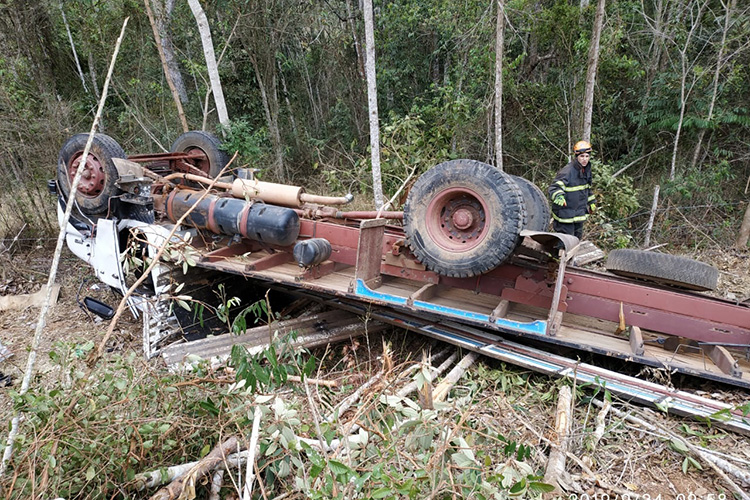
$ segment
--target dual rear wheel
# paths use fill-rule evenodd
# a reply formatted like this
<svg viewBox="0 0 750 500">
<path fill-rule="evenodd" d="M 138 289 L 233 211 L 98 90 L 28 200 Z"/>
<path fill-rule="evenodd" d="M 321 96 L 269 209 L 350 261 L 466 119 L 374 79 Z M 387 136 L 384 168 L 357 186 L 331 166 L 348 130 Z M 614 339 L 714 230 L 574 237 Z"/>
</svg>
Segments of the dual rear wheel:
<svg viewBox="0 0 750 500">
<path fill-rule="evenodd" d="M 543 194 L 534 184 L 520 177 L 511 176 L 488 164 L 471 160 L 452 160 L 435 166 L 420 177 L 411 189 L 404 208 L 404 221 L 408 244 L 418 259 L 430 270 L 444 276 L 457 277 L 470 277 L 485 273 L 498 266 L 511 255 L 519 241 L 521 229 L 545 230 L 549 222 L 549 207 Z"/>
</svg>

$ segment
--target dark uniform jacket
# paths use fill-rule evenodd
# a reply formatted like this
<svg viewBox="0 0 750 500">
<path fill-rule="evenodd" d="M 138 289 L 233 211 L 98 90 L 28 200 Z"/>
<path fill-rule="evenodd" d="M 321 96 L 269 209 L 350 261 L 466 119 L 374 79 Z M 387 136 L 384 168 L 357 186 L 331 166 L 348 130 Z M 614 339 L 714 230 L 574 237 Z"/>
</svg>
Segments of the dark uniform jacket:
<svg viewBox="0 0 750 500">
<path fill-rule="evenodd" d="M 583 167 L 574 159 L 560 170 L 548 190 L 551 201 L 561 192 L 565 197 L 566 206 L 562 206 L 552 203 L 553 219 L 561 223 L 584 222 L 587 218 L 590 211 L 590 206 L 596 202 L 591 188 L 592 176 L 590 163 Z"/>
</svg>

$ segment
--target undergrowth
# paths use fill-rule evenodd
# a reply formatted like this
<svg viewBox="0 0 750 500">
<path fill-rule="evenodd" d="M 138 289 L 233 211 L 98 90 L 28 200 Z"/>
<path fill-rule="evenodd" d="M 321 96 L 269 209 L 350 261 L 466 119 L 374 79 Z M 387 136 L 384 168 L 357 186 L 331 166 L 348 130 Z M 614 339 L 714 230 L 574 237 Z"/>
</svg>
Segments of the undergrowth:
<svg viewBox="0 0 750 500">
<path fill-rule="evenodd" d="M 148 498 L 155 490 L 137 491 L 138 474 L 200 459 L 216 445 L 234 434 L 243 442 L 250 436 L 255 408 L 260 408 L 262 417 L 257 468 L 263 484 L 256 497 L 270 498 L 288 492 L 299 498 L 413 498 L 461 496 L 477 498 L 538 497 L 550 487 L 541 481 L 539 464 L 530 460 L 533 447 L 520 439 L 517 433 L 508 433 L 494 413 L 498 401 L 482 395 L 490 387 L 504 387 L 509 393 L 527 388 L 527 378 L 491 370 L 482 372 L 461 389 L 452 403 L 425 410 L 408 397 L 395 396 L 391 388 L 412 378 L 397 376 L 403 365 L 384 375 L 382 384 L 345 415 L 338 415 L 330 402 L 342 389 L 315 387 L 287 381 L 287 375 L 310 375 L 318 363 L 308 352 L 286 348 L 291 338 L 279 339 L 263 352 L 251 354 L 241 347 L 233 350 L 229 368 L 215 373 L 204 363 L 195 363 L 188 377 L 152 368 L 135 354 L 115 354 L 102 361 L 86 379 L 83 359 L 94 345 L 57 344 L 50 356 L 59 377 L 46 387 L 36 387 L 22 396 L 14 395 L 15 409 L 24 416 L 7 479 L 2 484 L 5 498 Z M 223 490 L 227 495 L 237 487 L 229 480 Z M 198 499 L 206 494 L 208 486 L 198 486 Z M 354 423 L 360 428 L 350 434 Z"/>
</svg>

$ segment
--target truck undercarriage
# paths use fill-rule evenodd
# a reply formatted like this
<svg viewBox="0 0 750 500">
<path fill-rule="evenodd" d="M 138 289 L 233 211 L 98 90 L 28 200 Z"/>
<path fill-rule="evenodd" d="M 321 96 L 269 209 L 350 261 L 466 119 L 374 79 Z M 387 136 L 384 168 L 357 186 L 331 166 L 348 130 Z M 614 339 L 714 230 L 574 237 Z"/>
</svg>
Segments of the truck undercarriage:
<svg viewBox="0 0 750 500">
<path fill-rule="evenodd" d="M 150 269 L 149 284 L 128 299 L 132 312 L 144 317 L 144 352 L 150 358 L 171 342 L 181 341 L 183 333 L 171 307 L 180 282 L 191 283 L 193 267 L 243 278 L 252 283 L 307 295 L 335 307 L 372 314 L 381 320 L 546 373 L 604 380 L 610 390 L 647 403 L 662 404 L 669 399 L 672 410 L 705 417 L 729 409 L 736 429 L 747 432 L 750 426 L 736 410 L 640 381 L 569 360 L 557 354 L 575 349 L 750 389 L 750 307 L 745 303 L 710 297 L 699 292 L 716 286 L 716 270 L 695 261 L 639 251 L 615 251 L 610 256 L 612 274 L 569 265 L 582 246 L 575 237 L 545 232 L 550 212 L 544 195 L 532 183 L 471 160 L 455 160 L 438 165 L 421 176 L 410 192 L 403 212 L 358 212 L 341 210 L 352 198 L 309 195 L 300 187 L 261 182 L 244 169 L 215 180 L 228 160 L 210 134 L 190 132 L 176 142 L 172 153 L 127 157 L 113 139 L 97 134 L 90 154 L 83 162 L 81 134 L 68 141 L 61 152 L 57 177 L 60 222 L 65 204 L 73 200 L 75 220 L 64 227 L 69 248 L 94 268 L 99 279 L 126 294 L 129 284 L 127 260 L 148 261 L 166 244 L 166 256 Z M 78 170 L 85 181 L 71 198 L 69 189 Z M 523 347 L 525 341 L 534 341 L 536 347 Z"/>
</svg>

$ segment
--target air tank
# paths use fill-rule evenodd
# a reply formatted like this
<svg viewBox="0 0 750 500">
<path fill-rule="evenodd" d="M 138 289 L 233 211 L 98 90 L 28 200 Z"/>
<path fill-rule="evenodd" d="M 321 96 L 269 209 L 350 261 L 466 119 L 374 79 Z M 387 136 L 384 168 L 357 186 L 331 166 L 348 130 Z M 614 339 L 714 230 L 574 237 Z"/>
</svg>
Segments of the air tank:
<svg viewBox="0 0 750 500">
<path fill-rule="evenodd" d="M 332 247 L 330 242 L 323 238 L 311 238 L 311 239 L 299 241 L 294 247 L 293 252 L 294 258 L 301 267 L 309 267 L 317 265 L 330 258 L 332 251 Z"/>
<path fill-rule="evenodd" d="M 293 209 L 277 206 L 208 194 L 199 201 L 184 223 L 197 228 L 206 229 L 218 234 L 239 235 L 252 240 L 279 246 L 289 246 L 298 239 L 300 228 L 299 216 Z M 202 192 L 186 189 L 172 191 L 168 197 L 166 205 L 167 216 L 172 222 L 176 222 L 183 215 L 201 198 Z"/>
</svg>

